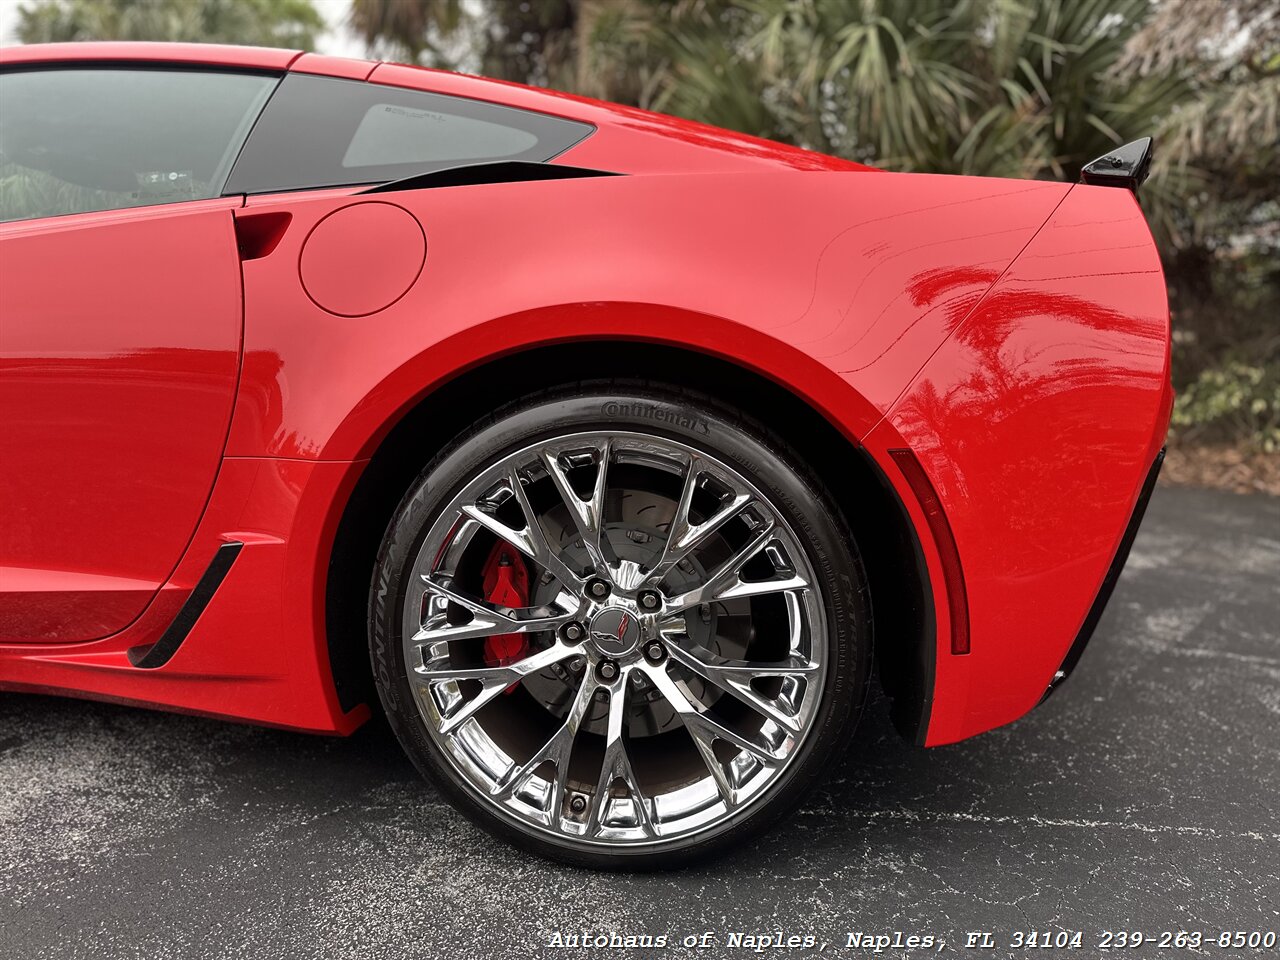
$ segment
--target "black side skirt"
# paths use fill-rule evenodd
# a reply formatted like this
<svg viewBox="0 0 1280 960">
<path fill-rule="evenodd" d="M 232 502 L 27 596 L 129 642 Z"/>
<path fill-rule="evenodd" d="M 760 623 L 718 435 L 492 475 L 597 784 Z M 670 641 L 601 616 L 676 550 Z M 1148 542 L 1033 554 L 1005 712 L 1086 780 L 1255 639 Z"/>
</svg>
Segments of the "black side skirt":
<svg viewBox="0 0 1280 960">
<path fill-rule="evenodd" d="M 126 652 L 133 666 L 143 669 L 153 669 L 164 665 L 170 660 L 190 632 L 226 576 L 243 546 L 242 542 L 228 542 L 219 547 L 208 567 L 170 625 L 155 644 L 134 646 Z"/>
<path fill-rule="evenodd" d="M 1045 700 L 1067 679 L 1078 663 L 1101 618 L 1124 567 L 1143 518 L 1165 456 L 1163 447 L 1154 460 L 1139 495 L 1127 528 L 1098 593 L 1078 634 L 1041 700 Z"/>
</svg>

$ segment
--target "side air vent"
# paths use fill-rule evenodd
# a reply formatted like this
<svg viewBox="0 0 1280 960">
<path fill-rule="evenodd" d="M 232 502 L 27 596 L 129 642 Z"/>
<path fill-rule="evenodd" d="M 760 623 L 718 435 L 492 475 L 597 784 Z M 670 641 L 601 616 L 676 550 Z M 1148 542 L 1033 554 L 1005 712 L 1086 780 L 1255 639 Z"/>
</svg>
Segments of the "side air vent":
<svg viewBox="0 0 1280 960">
<path fill-rule="evenodd" d="M 488 184 L 619 176 L 615 173 L 591 169 L 529 161 L 505 161 L 489 163 L 472 164 L 435 170 L 374 186 L 361 193 L 370 194 L 396 192 L 432 188 L 466 186 Z"/>
<path fill-rule="evenodd" d="M 187 636 L 223 581 L 243 546 L 242 542 L 228 542 L 221 545 L 204 573 L 174 619 L 156 643 L 149 645 L 142 645 L 130 648 L 127 653 L 131 665 L 141 669 L 153 669 L 164 665 L 171 659 Z"/>
</svg>

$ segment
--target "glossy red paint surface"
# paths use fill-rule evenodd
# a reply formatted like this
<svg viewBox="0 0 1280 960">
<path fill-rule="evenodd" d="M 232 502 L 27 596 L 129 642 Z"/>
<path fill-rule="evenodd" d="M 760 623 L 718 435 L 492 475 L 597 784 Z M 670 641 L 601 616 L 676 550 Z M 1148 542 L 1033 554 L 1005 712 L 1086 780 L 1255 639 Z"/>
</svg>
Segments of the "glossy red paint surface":
<svg viewBox="0 0 1280 960">
<path fill-rule="evenodd" d="M 87 640 L 107 636 L 132 622 L 169 577 L 188 544 L 214 484 L 226 438 L 238 377 L 242 304 L 230 202 L 220 200 L 124 215 L 108 213 L 0 226 L 3 281 L 0 286 L 0 405 L 5 425 L 0 434 L 0 503 L 5 504 L 0 534 L 0 643 Z"/>
<path fill-rule="evenodd" d="M 928 743 L 945 743 L 1012 720 L 1036 704 L 1087 614 L 1168 422 L 1168 312 L 1155 251 L 1133 197 L 1121 190 L 1014 181 L 890 174 L 682 121 L 544 91 L 420 69 L 247 49 L 158 45 L 74 46 L 5 52 L 0 62 L 131 59 L 301 70 L 483 99 L 593 123 L 596 132 L 555 160 L 631 176 L 429 189 L 359 198 L 348 188 L 68 217 L 0 229 L 0 410 L 18 459 L 0 463 L 0 503 L 16 504 L 21 523 L 0 530 L 0 687 L 70 692 L 312 730 L 350 732 L 368 713 L 339 707 L 328 663 L 324 604 L 329 551 L 350 492 L 381 442 L 406 411 L 460 372 L 542 345 L 595 340 L 653 341 L 724 358 L 785 386 L 871 455 L 893 487 L 918 535 L 934 603 L 937 652 Z M 246 545 L 174 659 L 154 671 L 131 667 L 128 649 L 157 641 L 224 542 Z M 912 451 L 950 526 L 968 605 L 952 605 L 934 523 L 889 451 Z M 971 652 L 953 656 L 952 610 L 965 610 Z M 141 277 L 143 253 L 167 259 L 159 276 Z"/>
<path fill-rule="evenodd" d="M 369 61 L 323 55 L 312 53 L 303 53 L 290 63 L 289 68 L 290 72 L 312 74 L 352 80 L 367 80 L 378 64 Z"/>
<path fill-rule="evenodd" d="M 229 457 L 223 461 L 216 488 L 189 549 L 167 584 L 139 619 L 121 632 L 97 642 L 0 648 L 0 689 L 58 692 L 318 732 L 349 733 L 369 716 L 366 707 L 344 714 L 336 700 L 323 641 L 324 607 L 315 594 L 316 579 L 323 580 L 325 549 L 334 534 L 328 516 L 332 501 L 345 499 L 360 465 Z M 134 669 L 126 656 L 130 647 L 154 642 L 173 619 L 221 544 L 232 540 L 246 544 L 216 596 L 170 662 L 157 670 Z"/>
<path fill-rule="evenodd" d="M 1169 317 L 1162 271 L 1143 216 L 1131 193 L 1113 188 L 1076 187 L 1027 249 L 930 361 L 891 411 L 884 424 L 908 442 L 936 486 L 958 544 L 968 598 L 973 651 L 966 657 L 943 656 L 944 637 L 939 640 L 938 689 L 950 695 L 935 698 L 928 743 L 946 743 L 1012 721 L 1035 705 L 1064 658 L 1107 571 L 1150 465 L 1163 442 L 1169 415 Z"/>
<path fill-rule="evenodd" d="M 401 207 L 385 202 L 365 202 L 342 206 L 317 223 L 303 243 L 299 259 L 299 272 L 303 288 L 314 303 L 326 312 L 345 317 L 362 317 L 385 309 L 405 294 L 415 283 L 422 270 L 426 255 L 426 242 L 419 222 Z M 376 238 L 376 243 L 352 244 L 352 238 Z M 359 276 L 359 283 L 351 283 L 351 276 Z"/>
<path fill-rule="evenodd" d="M 186 43 L 123 42 L 31 44 L 0 49 L 0 65 L 105 62 L 170 63 L 272 70 L 284 70 L 301 55 L 301 51 L 274 48 Z"/>
<path fill-rule="evenodd" d="M 343 459 L 370 455 L 388 424 L 433 386 L 495 355 L 555 342 L 589 337 L 628 338 L 687 345 L 735 360 L 785 383 L 822 409 L 848 411 L 836 418 L 854 438 L 872 428 L 928 356 L 1039 228 L 1069 188 L 1063 185 L 921 176 L 777 173 L 622 177 L 426 190 L 396 194 L 397 203 L 422 223 L 430 253 L 414 288 L 374 319 L 345 320 L 317 307 L 298 285 L 281 282 L 313 225 L 340 210 L 358 209 L 378 201 L 297 195 L 278 201 L 294 220 L 273 256 L 246 263 L 246 361 L 228 449 L 232 454 Z M 351 263 L 379 246 L 376 229 L 346 235 Z M 334 345 L 365 378 L 335 375 L 331 358 Z M 949 260 L 959 283 L 937 283 L 939 259 Z M 749 200 L 770 197 L 767 223 Z M 483 237 L 484 256 L 477 256 L 475 237 Z M 354 283 L 360 271 L 340 273 Z"/>
</svg>

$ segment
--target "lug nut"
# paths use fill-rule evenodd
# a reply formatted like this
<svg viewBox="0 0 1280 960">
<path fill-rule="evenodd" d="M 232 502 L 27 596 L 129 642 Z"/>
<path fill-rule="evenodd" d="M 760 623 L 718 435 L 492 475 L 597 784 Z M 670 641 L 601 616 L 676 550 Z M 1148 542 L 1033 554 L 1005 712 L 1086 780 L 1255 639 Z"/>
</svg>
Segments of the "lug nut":
<svg viewBox="0 0 1280 960">
<path fill-rule="evenodd" d="M 581 814 L 586 810 L 587 804 L 586 798 L 581 794 L 574 794 L 571 798 L 569 804 L 570 810 L 575 814 Z"/>
<path fill-rule="evenodd" d="M 569 660 L 569 667 L 571 671 L 577 672 L 582 670 L 585 664 L 584 658 L 580 656 L 575 656 Z"/>
<path fill-rule="evenodd" d="M 562 627 L 562 632 L 564 639 L 570 642 L 578 642 L 584 638 L 585 632 L 582 626 L 576 622 L 571 622 Z"/>
<path fill-rule="evenodd" d="M 638 598 L 639 605 L 644 609 L 652 611 L 658 609 L 661 604 L 661 599 L 658 593 L 653 590 L 646 590 L 641 593 Z"/>
<path fill-rule="evenodd" d="M 610 586 L 604 580 L 596 578 L 590 581 L 587 587 L 588 593 L 593 597 L 597 599 L 602 599 L 608 596 L 610 591 Z"/>
<path fill-rule="evenodd" d="M 606 681 L 611 681 L 618 676 L 618 667 L 616 663 L 610 660 L 604 660 L 598 664 L 597 671 L 600 677 Z"/>
<path fill-rule="evenodd" d="M 666 653 L 665 647 L 658 641 L 653 641 L 645 645 L 644 652 L 646 659 L 653 663 L 658 663 L 665 659 Z"/>
</svg>

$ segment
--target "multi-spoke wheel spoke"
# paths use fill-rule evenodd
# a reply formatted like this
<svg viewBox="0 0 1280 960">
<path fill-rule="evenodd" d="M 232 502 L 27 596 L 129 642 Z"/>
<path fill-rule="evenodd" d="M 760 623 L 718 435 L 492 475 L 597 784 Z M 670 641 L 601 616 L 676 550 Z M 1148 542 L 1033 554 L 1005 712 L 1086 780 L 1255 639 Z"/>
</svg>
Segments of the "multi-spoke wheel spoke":
<svg viewBox="0 0 1280 960">
<path fill-rule="evenodd" d="M 492 508 L 488 509 L 478 503 L 469 503 L 461 506 L 461 513 L 478 522 L 496 536 L 513 546 L 547 571 L 565 587 L 574 588 L 582 587 L 583 578 L 567 566 L 561 556 L 549 543 L 534 511 L 529 503 L 523 483 L 513 469 L 504 479 L 507 488 L 520 508 L 525 520 L 525 527 L 517 529 L 500 520 Z"/>
<path fill-rule="evenodd" d="M 514 663 L 502 666 L 470 667 L 457 667 L 452 665 L 447 658 L 425 663 L 412 671 L 412 677 L 423 683 L 442 680 L 465 681 L 469 680 L 481 682 L 481 691 L 474 697 L 465 701 L 441 722 L 441 733 L 448 733 L 460 726 L 496 697 L 529 675 L 567 658 L 574 651 L 561 644 L 557 644 Z"/>
<path fill-rule="evenodd" d="M 588 678 L 583 678 L 564 722 L 544 745 L 525 763 L 512 763 L 508 771 L 490 788 L 490 795 L 500 800 L 509 797 L 528 781 L 539 768 L 549 762 L 553 764 L 555 771 L 551 786 L 547 808 L 548 820 L 551 824 L 558 824 L 565 797 L 569 764 L 574 743 L 598 686 Z"/>
<path fill-rule="evenodd" d="M 690 520 L 690 512 L 698 481 L 708 470 L 710 465 L 706 459 L 695 455 L 690 457 L 679 501 L 669 528 L 662 556 L 648 576 L 648 581 L 655 584 L 661 582 L 674 566 L 683 560 L 730 520 L 739 515 L 754 501 L 752 495 L 744 489 L 735 489 L 729 499 L 709 517 L 695 524 Z"/>
<path fill-rule="evenodd" d="M 809 677 L 817 672 L 818 664 L 796 656 L 777 663 L 727 660 L 711 656 L 703 658 L 672 643 L 668 648 L 671 659 L 742 701 L 792 735 L 800 731 L 801 723 L 798 715 L 757 691 L 751 683 L 757 679 L 772 677 Z"/>
<path fill-rule="evenodd" d="M 540 451 L 540 458 L 565 505 L 597 573 L 601 575 L 607 574 L 609 563 L 602 538 L 606 487 L 607 482 L 611 443 L 606 439 L 590 449 L 597 462 L 596 473 L 589 499 L 583 500 L 573 488 L 558 454 L 547 450 Z"/>
<path fill-rule="evenodd" d="M 532 616 L 523 618 L 516 616 L 514 612 L 467 596 L 426 576 L 422 576 L 426 592 L 464 608 L 472 616 L 468 622 L 460 624 L 450 623 L 446 614 L 437 614 L 412 635 L 411 642 L 420 644 L 488 637 L 499 634 L 530 633 L 556 629 L 574 619 L 571 613 Z"/>
<path fill-rule="evenodd" d="M 429 733 L 460 779 L 505 818 L 533 831 L 550 832 L 571 846 L 660 845 L 725 824 L 768 793 L 813 728 L 825 675 L 825 618 L 811 565 L 792 528 L 747 477 L 709 454 L 654 434 L 617 432 L 557 436 L 498 459 L 463 483 L 424 537 L 413 572 L 421 593 L 405 604 L 404 649 Z"/>
<path fill-rule="evenodd" d="M 605 825 L 604 819 L 608 812 L 613 785 L 620 780 L 625 784 L 637 827 L 647 836 L 654 835 L 652 812 L 633 770 L 623 735 L 623 724 L 626 706 L 626 686 L 621 684 L 610 692 L 604 757 L 600 775 L 590 807 L 588 822 L 588 834 L 598 834 Z"/>
<path fill-rule="evenodd" d="M 774 523 L 770 521 L 761 525 L 761 529 L 754 531 L 745 545 L 709 575 L 703 584 L 669 599 L 665 605 L 665 611 L 669 616 L 703 604 L 729 599 L 768 595 L 800 589 L 809 585 L 808 579 L 795 571 L 777 571 L 772 578 L 744 580 L 741 575 L 743 568 L 754 559 L 776 539 Z"/>
<path fill-rule="evenodd" d="M 722 740 L 730 745 L 746 751 L 765 763 L 773 763 L 783 758 L 775 748 L 764 742 L 758 737 L 742 733 L 715 717 L 691 696 L 683 691 L 678 683 L 665 671 L 654 671 L 651 675 L 656 686 L 671 706 L 679 715 L 691 737 L 705 741 L 708 747 L 716 740 Z"/>
</svg>

